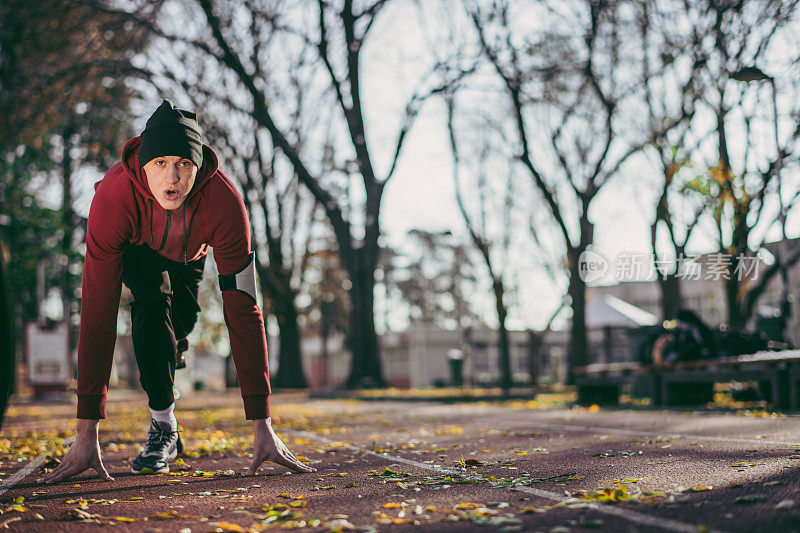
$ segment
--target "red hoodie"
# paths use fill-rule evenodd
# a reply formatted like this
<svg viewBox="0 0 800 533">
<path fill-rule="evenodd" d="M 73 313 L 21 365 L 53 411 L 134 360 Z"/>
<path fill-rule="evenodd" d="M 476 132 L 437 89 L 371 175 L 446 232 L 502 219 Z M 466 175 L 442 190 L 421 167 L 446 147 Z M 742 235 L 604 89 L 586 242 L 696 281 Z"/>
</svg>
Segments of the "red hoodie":
<svg viewBox="0 0 800 533">
<path fill-rule="evenodd" d="M 171 260 L 184 262 L 199 259 L 212 247 L 219 275 L 235 274 L 250 262 L 250 226 L 243 202 L 231 181 L 219 170 L 217 157 L 210 147 L 203 145 L 203 163 L 193 186 L 181 207 L 171 212 L 163 209 L 150 191 L 145 174 L 138 160 L 139 137 L 126 142 L 121 158 L 95 186 L 96 192 L 89 212 L 82 286 L 81 322 L 78 349 L 78 419 L 100 419 L 106 417 L 105 404 L 116 336 L 116 324 L 121 291 L 122 256 L 127 246 L 144 244 Z M 229 334 L 231 351 L 239 378 L 246 419 L 262 419 L 269 416 L 268 398 L 270 391 L 264 323 L 261 311 L 248 295 L 240 291 L 222 291 L 224 316 Z"/>
</svg>

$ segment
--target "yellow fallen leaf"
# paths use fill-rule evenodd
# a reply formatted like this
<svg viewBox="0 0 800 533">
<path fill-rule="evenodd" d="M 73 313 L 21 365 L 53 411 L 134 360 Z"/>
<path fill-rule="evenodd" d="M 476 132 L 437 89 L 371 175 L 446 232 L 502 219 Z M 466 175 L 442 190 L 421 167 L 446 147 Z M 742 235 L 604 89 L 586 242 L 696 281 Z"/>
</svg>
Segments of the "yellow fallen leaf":
<svg viewBox="0 0 800 533">
<path fill-rule="evenodd" d="M 26 507 L 22 505 L 15 504 L 10 506 L 6 508 L 4 512 L 9 512 L 13 511 L 23 513 L 28 511 L 29 509 Z"/>
<path fill-rule="evenodd" d="M 390 502 L 383 505 L 384 508 L 398 508 L 402 507 L 402 504 L 400 503 L 394 502 Z"/>
<path fill-rule="evenodd" d="M 231 531 L 236 532 L 245 533 L 246 530 L 240 526 L 236 524 L 223 521 L 212 523 L 209 525 L 215 525 L 218 529 L 222 529 L 224 531 Z"/>
<path fill-rule="evenodd" d="M 135 522 L 135 520 L 128 517 L 118 516 L 113 518 L 116 520 L 122 522 L 126 522 L 130 523 Z"/>
<path fill-rule="evenodd" d="M 454 506 L 454 509 L 459 510 L 466 510 L 475 509 L 481 506 L 480 505 L 480 504 L 468 502 L 463 502 Z"/>
</svg>

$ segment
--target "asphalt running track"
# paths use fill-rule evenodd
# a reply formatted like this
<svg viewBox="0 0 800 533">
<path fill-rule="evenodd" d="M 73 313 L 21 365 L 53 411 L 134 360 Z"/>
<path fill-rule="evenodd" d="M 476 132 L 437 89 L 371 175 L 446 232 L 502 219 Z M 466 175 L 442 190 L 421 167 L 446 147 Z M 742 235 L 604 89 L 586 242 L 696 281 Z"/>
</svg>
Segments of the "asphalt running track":
<svg viewBox="0 0 800 533">
<path fill-rule="evenodd" d="M 0 497 L 4 510 L 20 495 L 27 511 L 6 511 L 0 519 L 11 531 L 94 530 L 106 526 L 122 531 L 215 531 L 218 527 L 251 526 L 266 518 L 263 505 L 283 505 L 308 523 L 316 519 L 329 524 L 344 519 L 357 526 L 371 525 L 381 531 L 485 531 L 489 529 L 509 531 L 586 531 L 589 526 L 605 531 L 698 531 L 698 524 L 715 531 L 800 531 L 800 511 L 787 500 L 799 504 L 798 479 L 800 444 L 800 419 L 792 417 L 773 419 L 709 413 L 694 414 L 658 411 L 525 410 L 489 406 L 320 401 L 301 400 L 304 411 L 319 413 L 325 424 L 290 415 L 281 417 L 280 394 L 272 401 L 283 425 L 275 424 L 291 449 L 307 458 L 319 472 L 297 475 L 276 466 L 262 468 L 260 476 L 242 475 L 249 461 L 234 451 L 184 459 L 188 467 L 171 475 L 136 476 L 128 472 L 134 450 L 120 442 L 104 448 L 104 461 L 116 482 L 106 484 L 89 475 L 48 487 L 33 483 L 44 457 L 20 465 L 4 463 Z M 578 491 L 618 486 L 617 480 L 627 480 L 628 493 L 668 492 L 645 503 L 625 502 L 612 505 L 586 502 L 570 497 Z M 82 499 L 89 514 L 101 517 L 85 523 L 63 518 Z M 26 422 L 12 416 L 7 431 Z M 192 427 L 186 427 L 185 437 L 192 446 Z"/>
</svg>

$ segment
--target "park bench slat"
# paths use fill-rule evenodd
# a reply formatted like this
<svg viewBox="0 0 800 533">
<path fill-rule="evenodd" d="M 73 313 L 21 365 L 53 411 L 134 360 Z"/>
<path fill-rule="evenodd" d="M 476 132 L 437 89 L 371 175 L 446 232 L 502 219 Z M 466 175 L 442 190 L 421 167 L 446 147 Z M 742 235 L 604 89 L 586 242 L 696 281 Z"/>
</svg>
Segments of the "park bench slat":
<svg viewBox="0 0 800 533">
<path fill-rule="evenodd" d="M 575 382 L 578 389 L 579 403 L 618 403 L 620 386 L 648 382 L 655 405 L 676 405 L 684 400 L 688 403 L 703 403 L 713 398 L 713 383 L 734 380 L 757 381 L 763 386 L 772 403 L 781 407 L 797 408 L 800 401 L 800 350 L 785 350 L 781 351 L 765 351 L 744 355 L 705 360 L 685 361 L 658 366 L 646 365 L 636 362 L 596 363 L 574 369 Z"/>
</svg>

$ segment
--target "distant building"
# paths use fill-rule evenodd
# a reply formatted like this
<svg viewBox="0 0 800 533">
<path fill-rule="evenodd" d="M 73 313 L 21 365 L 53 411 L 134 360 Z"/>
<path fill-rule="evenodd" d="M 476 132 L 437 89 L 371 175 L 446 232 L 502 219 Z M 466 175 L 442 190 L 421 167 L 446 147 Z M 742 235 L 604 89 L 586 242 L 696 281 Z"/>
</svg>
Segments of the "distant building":
<svg viewBox="0 0 800 533">
<path fill-rule="evenodd" d="M 450 366 L 450 356 L 459 351 L 463 357 L 463 376 L 465 383 L 479 385 L 496 383 L 499 378 L 499 351 L 497 347 L 497 332 L 484 328 L 475 328 L 467 332 L 456 330 L 446 330 L 430 323 L 417 323 L 404 332 L 391 332 L 380 337 L 382 362 L 384 378 L 390 386 L 403 387 L 430 387 L 448 385 L 453 381 Z M 345 384 L 350 368 L 350 354 L 345 350 L 341 337 L 330 339 L 327 352 L 328 364 L 324 363 L 320 339 L 306 339 L 303 344 L 304 366 L 309 385 L 316 388 L 337 387 Z M 530 378 L 530 366 L 529 333 L 524 331 L 510 331 L 509 335 L 511 343 L 511 367 L 516 382 L 527 382 Z"/>
</svg>

